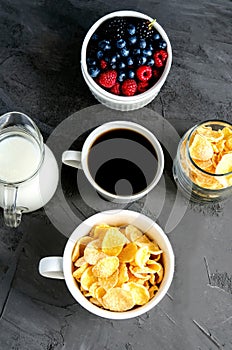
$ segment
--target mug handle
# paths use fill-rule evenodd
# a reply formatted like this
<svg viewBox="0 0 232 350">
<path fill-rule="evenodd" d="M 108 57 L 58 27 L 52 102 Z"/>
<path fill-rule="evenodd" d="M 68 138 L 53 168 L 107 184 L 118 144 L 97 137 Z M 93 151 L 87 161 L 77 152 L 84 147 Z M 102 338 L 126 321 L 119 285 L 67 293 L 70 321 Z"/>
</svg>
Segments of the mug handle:
<svg viewBox="0 0 232 350">
<path fill-rule="evenodd" d="M 14 228 L 18 227 L 21 221 L 23 209 L 24 210 L 27 208 L 20 208 L 16 206 L 17 197 L 18 191 L 18 187 L 13 185 L 4 185 L 3 203 L 4 213 L 4 221 L 6 225 L 6 226 Z"/>
<path fill-rule="evenodd" d="M 41 259 L 39 263 L 39 273 L 44 277 L 55 279 L 64 279 L 63 266 L 63 258 L 61 257 L 52 256 L 50 257 L 46 257 Z"/>
<path fill-rule="evenodd" d="M 62 162 L 67 165 L 75 168 L 82 169 L 81 158 L 81 152 L 77 151 L 64 151 L 62 155 Z"/>
</svg>

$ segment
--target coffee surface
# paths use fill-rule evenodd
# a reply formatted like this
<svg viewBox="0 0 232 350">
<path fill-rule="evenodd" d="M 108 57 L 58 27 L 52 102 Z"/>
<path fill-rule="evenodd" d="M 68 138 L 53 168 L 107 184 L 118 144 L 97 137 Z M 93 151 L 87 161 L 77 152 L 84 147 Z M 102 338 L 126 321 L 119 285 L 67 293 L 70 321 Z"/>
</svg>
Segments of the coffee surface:
<svg viewBox="0 0 232 350">
<path fill-rule="evenodd" d="M 112 194 L 122 195 L 126 196 L 138 193 L 144 190 L 153 180 L 156 174 L 158 165 L 156 151 L 148 139 L 139 133 L 128 129 L 115 129 L 104 133 L 97 138 L 90 149 L 88 157 L 88 164 L 91 175 L 97 184 L 103 189 Z"/>
</svg>

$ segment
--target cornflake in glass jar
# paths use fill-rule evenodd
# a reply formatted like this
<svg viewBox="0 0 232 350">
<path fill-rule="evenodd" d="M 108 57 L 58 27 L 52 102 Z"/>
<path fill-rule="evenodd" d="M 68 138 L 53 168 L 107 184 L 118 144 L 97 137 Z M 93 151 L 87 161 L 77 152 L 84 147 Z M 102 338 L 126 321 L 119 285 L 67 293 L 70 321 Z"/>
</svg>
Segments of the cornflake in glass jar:
<svg viewBox="0 0 232 350">
<path fill-rule="evenodd" d="M 211 120 L 206 122 L 200 123 L 188 130 L 181 140 L 179 144 L 176 157 L 173 164 L 173 172 L 174 178 L 178 186 L 186 196 L 196 202 L 219 201 L 229 197 L 232 193 L 232 125 L 227 122 L 216 120 Z"/>
</svg>

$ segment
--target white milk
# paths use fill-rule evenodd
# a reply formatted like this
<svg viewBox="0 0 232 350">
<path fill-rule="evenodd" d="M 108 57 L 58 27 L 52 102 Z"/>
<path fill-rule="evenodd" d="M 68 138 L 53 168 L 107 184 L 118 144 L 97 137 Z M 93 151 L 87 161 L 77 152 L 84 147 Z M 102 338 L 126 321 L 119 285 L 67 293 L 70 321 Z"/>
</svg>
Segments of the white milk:
<svg viewBox="0 0 232 350">
<path fill-rule="evenodd" d="M 26 180 L 34 174 L 38 168 L 41 158 L 41 152 L 39 146 L 35 140 L 30 136 L 24 133 L 17 132 L 7 132 L 9 133 L 4 133 L 0 139 L 0 180 L 10 183 L 18 182 Z"/>
</svg>

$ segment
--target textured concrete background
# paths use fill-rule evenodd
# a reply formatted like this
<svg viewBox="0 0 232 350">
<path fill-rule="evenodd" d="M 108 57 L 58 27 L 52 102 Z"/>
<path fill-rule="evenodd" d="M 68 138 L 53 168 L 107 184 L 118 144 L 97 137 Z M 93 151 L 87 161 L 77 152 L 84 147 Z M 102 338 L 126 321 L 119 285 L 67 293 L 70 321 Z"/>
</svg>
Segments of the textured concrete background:
<svg viewBox="0 0 232 350">
<path fill-rule="evenodd" d="M 61 186 L 76 222 L 67 221 L 65 226 L 63 216 L 56 217 L 56 226 L 51 218 L 54 201 L 46 208 L 24 216 L 22 224 L 15 230 L 5 228 L 1 216 L 0 225 L 0 349 L 44 350 L 125 350 L 157 349 L 174 350 L 199 350 L 232 349 L 232 224 L 231 214 L 232 202 L 202 206 L 189 204 L 186 212 L 179 224 L 168 233 L 176 255 L 176 269 L 174 279 L 168 294 L 156 308 L 141 317 L 126 321 L 114 321 L 101 319 L 89 313 L 76 303 L 67 290 L 63 281 L 48 280 L 38 275 L 37 268 L 40 257 L 51 255 L 61 255 L 67 238 L 74 225 L 95 212 L 113 206 L 100 200 L 94 207 L 82 199 L 76 188 L 76 171 L 62 167 L 61 172 Z M 192 2 L 181 0 L 147 1 L 59 0 L 0 0 L 0 114 L 13 110 L 23 111 L 34 119 L 46 140 L 64 119 L 73 113 L 81 143 L 89 130 L 103 121 L 121 116 L 98 106 L 94 115 L 92 106 L 98 103 L 92 96 L 82 78 L 80 68 L 80 47 L 85 34 L 92 23 L 106 13 L 119 9 L 135 9 L 155 17 L 168 33 L 173 47 L 173 65 L 169 76 L 158 97 L 141 113 L 124 113 L 124 119 L 134 120 L 148 127 L 162 139 L 166 136 L 156 128 L 156 121 L 159 114 L 169 121 L 180 134 L 197 121 L 214 118 L 232 121 L 231 110 L 232 91 L 231 87 L 232 75 L 232 2 L 227 0 L 196 0 Z M 176 195 L 176 189 L 171 176 L 171 158 L 166 153 L 166 164 L 164 176 L 157 189 L 146 198 L 129 206 L 132 210 L 142 211 L 165 227 Z M 67 228 L 64 235 L 55 227 L 60 226 Z M 186 201 L 180 198 L 180 207 L 185 209 Z M 177 145 L 177 139 L 173 138 L 173 143 L 172 152 Z M 167 190 L 163 199 L 161 189 Z M 60 158 L 56 157 L 60 166 Z"/>
</svg>

